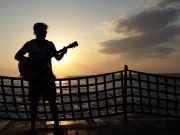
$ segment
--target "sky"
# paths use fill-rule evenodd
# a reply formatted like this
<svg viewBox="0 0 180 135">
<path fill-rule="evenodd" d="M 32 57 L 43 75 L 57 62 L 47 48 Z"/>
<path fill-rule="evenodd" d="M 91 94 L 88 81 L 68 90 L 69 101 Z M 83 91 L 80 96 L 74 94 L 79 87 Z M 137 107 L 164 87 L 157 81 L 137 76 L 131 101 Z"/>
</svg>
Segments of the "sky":
<svg viewBox="0 0 180 135">
<path fill-rule="evenodd" d="M 68 52 L 61 61 L 56 61 L 53 57 L 52 61 L 54 74 L 58 77 L 82 75 L 90 75 L 121 70 L 124 68 L 124 65 L 128 65 L 129 69 L 153 73 L 180 73 L 180 1 L 178 0 L 15 0 L 0 0 L 0 7 L 0 75 L 7 76 L 19 76 L 18 68 L 17 67 L 18 63 L 14 58 L 14 56 L 19 49 L 28 41 L 35 38 L 33 31 L 33 24 L 39 22 L 45 22 L 48 26 L 48 33 L 46 39 L 53 42 L 58 50 L 66 46 L 75 41 L 78 41 L 79 45 L 78 47 L 68 50 Z"/>
</svg>

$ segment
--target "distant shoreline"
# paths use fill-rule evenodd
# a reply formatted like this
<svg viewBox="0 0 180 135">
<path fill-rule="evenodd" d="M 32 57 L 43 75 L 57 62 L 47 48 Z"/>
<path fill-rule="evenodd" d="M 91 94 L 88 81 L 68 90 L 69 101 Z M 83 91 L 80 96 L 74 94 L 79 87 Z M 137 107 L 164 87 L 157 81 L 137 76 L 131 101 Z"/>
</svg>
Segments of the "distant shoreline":
<svg viewBox="0 0 180 135">
<path fill-rule="evenodd" d="M 86 76 L 97 75 L 98 75 L 98 73 L 96 74 L 91 74 L 83 75 L 79 75 L 65 76 L 56 76 L 56 78 L 73 78 Z M 146 73 L 155 74 L 162 75 L 171 76 L 180 77 L 180 73 L 156 73 L 144 72 Z M 0 72 L 0 76 L 14 77 L 19 77 L 21 76 L 15 75 L 9 74 L 9 75 L 1 73 Z M 99 74 L 104 74 L 102 73 L 101 73 Z"/>
</svg>

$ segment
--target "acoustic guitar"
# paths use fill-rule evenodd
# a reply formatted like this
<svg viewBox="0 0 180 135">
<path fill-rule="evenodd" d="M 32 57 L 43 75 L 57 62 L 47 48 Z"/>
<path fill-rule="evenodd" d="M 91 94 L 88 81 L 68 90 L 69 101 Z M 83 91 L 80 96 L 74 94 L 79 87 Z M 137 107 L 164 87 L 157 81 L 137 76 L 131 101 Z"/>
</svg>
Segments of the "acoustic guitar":
<svg viewBox="0 0 180 135">
<path fill-rule="evenodd" d="M 37 78 L 43 71 L 49 67 L 51 66 L 47 64 L 43 64 L 42 68 L 41 69 L 36 71 L 37 70 L 33 70 L 31 64 L 32 66 L 32 64 L 28 58 L 26 61 L 20 61 L 18 65 L 18 70 L 19 68 L 20 75 L 24 80 L 31 81 Z M 62 51 L 65 49 L 73 48 L 78 46 L 78 42 L 76 41 L 70 44 L 64 48 L 58 51 L 58 53 L 64 52 Z"/>
</svg>

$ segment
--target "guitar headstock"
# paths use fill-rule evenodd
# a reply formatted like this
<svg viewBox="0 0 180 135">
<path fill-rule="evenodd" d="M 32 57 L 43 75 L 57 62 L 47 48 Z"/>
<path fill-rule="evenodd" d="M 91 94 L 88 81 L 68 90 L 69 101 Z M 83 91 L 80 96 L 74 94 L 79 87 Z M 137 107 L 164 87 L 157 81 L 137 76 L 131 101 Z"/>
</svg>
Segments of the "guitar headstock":
<svg viewBox="0 0 180 135">
<path fill-rule="evenodd" d="M 79 45 L 77 41 L 74 41 L 74 42 L 68 45 L 67 48 L 73 48 L 78 46 Z"/>
</svg>

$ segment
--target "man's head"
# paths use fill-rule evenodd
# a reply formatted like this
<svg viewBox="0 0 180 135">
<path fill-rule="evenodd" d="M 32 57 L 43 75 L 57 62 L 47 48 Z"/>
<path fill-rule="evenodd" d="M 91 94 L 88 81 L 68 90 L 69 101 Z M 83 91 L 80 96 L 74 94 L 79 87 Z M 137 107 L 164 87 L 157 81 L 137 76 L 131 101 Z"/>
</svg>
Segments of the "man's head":
<svg viewBox="0 0 180 135">
<path fill-rule="evenodd" d="M 45 39 L 47 32 L 47 30 L 48 26 L 44 23 L 35 23 L 33 28 L 34 30 L 34 34 L 35 34 L 37 38 L 41 39 Z"/>
</svg>

